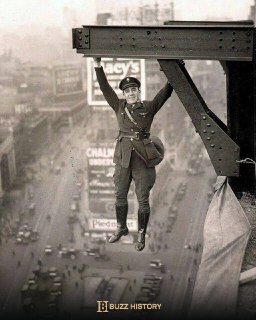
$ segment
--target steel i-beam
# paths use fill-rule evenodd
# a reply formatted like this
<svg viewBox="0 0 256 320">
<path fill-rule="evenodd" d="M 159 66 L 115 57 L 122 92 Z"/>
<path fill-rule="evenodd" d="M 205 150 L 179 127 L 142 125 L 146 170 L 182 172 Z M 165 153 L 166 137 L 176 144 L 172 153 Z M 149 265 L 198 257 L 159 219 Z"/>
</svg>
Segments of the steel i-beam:
<svg viewBox="0 0 256 320">
<path fill-rule="evenodd" d="M 203 23 L 174 22 L 170 25 L 156 26 L 85 26 L 73 29 L 73 47 L 80 53 L 86 56 L 142 58 L 169 59 L 199 59 L 222 60 L 232 60 L 251 61 L 253 53 L 253 25 L 247 22 L 235 23 Z"/>
</svg>

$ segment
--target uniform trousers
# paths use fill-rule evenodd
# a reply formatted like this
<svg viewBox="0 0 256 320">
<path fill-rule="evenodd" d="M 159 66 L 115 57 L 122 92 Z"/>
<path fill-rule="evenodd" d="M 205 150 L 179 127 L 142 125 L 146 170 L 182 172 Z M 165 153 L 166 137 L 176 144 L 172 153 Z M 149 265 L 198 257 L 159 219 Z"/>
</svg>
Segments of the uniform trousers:
<svg viewBox="0 0 256 320">
<path fill-rule="evenodd" d="M 156 178 L 156 172 L 155 167 L 148 168 L 145 163 L 136 152 L 135 150 L 132 150 L 131 155 L 129 166 L 128 168 L 125 168 L 120 165 L 116 164 L 115 168 L 114 177 L 115 190 L 116 200 L 116 206 L 124 206 L 128 204 L 127 197 L 131 182 L 133 179 L 135 186 L 135 191 L 139 206 L 139 212 L 150 212 L 149 198 L 150 192 L 155 182 Z"/>
</svg>

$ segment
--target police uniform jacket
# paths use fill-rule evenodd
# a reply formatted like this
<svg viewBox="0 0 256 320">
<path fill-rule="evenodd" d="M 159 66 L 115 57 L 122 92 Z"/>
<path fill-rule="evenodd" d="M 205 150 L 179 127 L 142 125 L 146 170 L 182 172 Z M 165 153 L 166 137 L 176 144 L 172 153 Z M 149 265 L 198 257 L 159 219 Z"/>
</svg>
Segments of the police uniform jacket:
<svg viewBox="0 0 256 320">
<path fill-rule="evenodd" d="M 124 109 L 126 105 L 127 107 L 135 121 L 136 121 L 139 127 L 148 132 L 150 131 L 151 125 L 154 117 L 169 97 L 170 97 L 173 90 L 172 86 L 168 83 L 158 92 L 152 101 L 139 101 L 133 105 L 128 105 L 125 99 L 119 99 L 117 95 L 108 82 L 102 67 L 95 67 L 97 79 L 101 90 L 110 107 L 115 111 L 120 131 L 121 132 L 130 133 L 132 134 L 139 131 L 138 127 L 130 121 Z M 128 168 L 132 150 L 134 149 L 137 153 L 146 163 L 148 167 L 154 167 L 153 163 L 151 164 L 147 156 L 144 143 L 149 139 L 139 140 L 118 136 L 113 159 L 115 164 L 119 164 L 123 167 Z"/>
</svg>

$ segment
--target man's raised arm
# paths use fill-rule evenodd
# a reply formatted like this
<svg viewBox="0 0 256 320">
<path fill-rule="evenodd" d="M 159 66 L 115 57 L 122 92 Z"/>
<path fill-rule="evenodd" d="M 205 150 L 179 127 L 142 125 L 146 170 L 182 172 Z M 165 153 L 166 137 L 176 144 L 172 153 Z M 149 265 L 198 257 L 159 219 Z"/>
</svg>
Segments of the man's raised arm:
<svg viewBox="0 0 256 320">
<path fill-rule="evenodd" d="M 98 82 L 101 90 L 106 100 L 110 106 L 114 111 L 117 111 L 119 102 L 118 96 L 109 84 L 105 74 L 103 68 L 101 64 L 101 58 L 95 57 L 94 60 L 94 66 Z"/>
</svg>

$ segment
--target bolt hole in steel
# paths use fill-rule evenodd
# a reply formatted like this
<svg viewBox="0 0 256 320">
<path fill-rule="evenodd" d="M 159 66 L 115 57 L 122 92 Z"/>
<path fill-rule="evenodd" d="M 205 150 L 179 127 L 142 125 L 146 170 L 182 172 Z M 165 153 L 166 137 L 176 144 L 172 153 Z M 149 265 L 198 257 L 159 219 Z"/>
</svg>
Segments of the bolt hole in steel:
<svg viewBox="0 0 256 320">
<path fill-rule="evenodd" d="M 219 38 L 219 41 L 223 41 L 223 38 Z"/>
<path fill-rule="evenodd" d="M 150 35 L 151 33 L 151 31 L 147 31 L 147 34 Z"/>
<path fill-rule="evenodd" d="M 222 46 L 220 44 L 219 49 L 222 49 Z"/>
<path fill-rule="evenodd" d="M 237 33 L 235 32 L 231 33 L 234 35 Z"/>
<path fill-rule="evenodd" d="M 221 35 L 224 33 L 221 31 L 218 33 Z"/>
<path fill-rule="evenodd" d="M 223 159 L 219 159 L 217 160 L 221 162 L 222 160 Z"/>
<path fill-rule="evenodd" d="M 219 150 L 222 150 L 222 147 L 219 147 Z"/>
<path fill-rule="evenodd" d="M 233 39 L 232 38 L 232 42 L 235 42 L 237 40 Z"/>
</svg>

